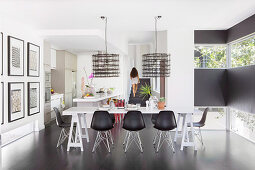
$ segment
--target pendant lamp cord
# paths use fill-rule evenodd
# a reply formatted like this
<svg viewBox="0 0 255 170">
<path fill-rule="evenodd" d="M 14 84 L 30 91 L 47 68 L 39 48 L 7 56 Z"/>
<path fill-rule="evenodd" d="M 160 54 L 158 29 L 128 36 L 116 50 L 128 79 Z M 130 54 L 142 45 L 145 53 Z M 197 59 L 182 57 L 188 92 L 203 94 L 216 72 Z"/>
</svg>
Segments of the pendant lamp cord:
<svg viewBox="0 0 255 170">
<path fill-rule="evenodd" d="M 106 51 L 106 55 L 107 53 L 107 17 L 105 17 L 105 41 Z"/>
<path fill-rule="evenodd" d="M 156 16 L 155 19 L 155 53 L 157 53 L 157 22 L 160 18 L 161 19 L 162 16 Z"/>
<path fill-rule="evenodd" d="M 106 55 L 107 53 L 107 49 L 108 51 L 107 46 L 107 17 L 103 16 L 100 17 L 102 18 L 100 19 L 105 20 L 105 45 Z"/>
<path fill-rule="evenodd" d="M 157 53 L 157 21 L 159 18 L 157 15 L 155 18 L 155 53 Z"/>
</svg>

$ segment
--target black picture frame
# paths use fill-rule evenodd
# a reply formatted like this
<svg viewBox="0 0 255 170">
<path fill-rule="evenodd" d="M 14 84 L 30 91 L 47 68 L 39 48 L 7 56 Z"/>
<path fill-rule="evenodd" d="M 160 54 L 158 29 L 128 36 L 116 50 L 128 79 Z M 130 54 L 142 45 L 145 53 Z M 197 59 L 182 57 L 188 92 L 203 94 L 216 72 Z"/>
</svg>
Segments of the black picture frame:
<svg viewBox="0 0 255 170">
<path fill-rule="evenodd" d="M 27 106 L 28 104 L 27 109 L 28 107 L 28 116 L 30 116 L 40 113 L 40 82 L 28 82 L 28 97 L 27 98 L 28 102 Z M 31 84 L 38 84 L 38 96 L 39 94 L 38 101 L 38 111 L 33 113 L 31 113 L 30 104 L 30 90 Z"/>
<path fill-rule="evenodd" d="M 4 123 L 4 84 L 2 81 L 1 83 L 2 97 L 2 102 L 1 100 L 2 107 L 1 105 L 2 109 L 1 107 L 2 111 L 2 120 L 1 125 L 5 124 Z"/>
<path fill-rule="evenodd" d="M 24 88 L 24 82 L 9 82 L 8 85 L 8 121 L 9 123 L 12 122 L 22 119 L 25 117 L 25 106 L 24 93 L 25 95 Z M 13 85 L 14 84 L 22 84 L 23 88 L 23 95 L 21 96 L 21 100 L 23 100 L 23 115 L 21 117 L 14 119 L 12 119 L 11 104 L 11 85 Z"/>
<path fill-rule="evenodd" d="M 27 75 L 31 77 L 39 77 L 40 75 L 40 46 L 37 45 L 29 42 L 27 44 Z M 37 47 L 38 49 L 38 53 L 39 51 L 38 56 L 38 68 L 37 75 L 32 75 L 30 72 L 30 66 L 29 68 L 30 64 L 30 50 L 31 46 Z"/>
<path fill-rule="evenodd" d="M 24 52 L 24 40 L 11 36 L 8 36 L 7 41 L 8 41 L 7 45 L 8 43 L 8 76 L 24 76 L 24 55 L 25 57 Z M 10 59 L 11 61 L 11 55 L 10 57 L 11 53 L 11 47 L 10 49 L 11 44 L 11 40 L 14 39 L 22 42 L 23 44 L 23 48 L 22 46 L 23 50 L 23 55 L 22 53 L 23 57 L 23 60 L 21 60 L 23 66 L 22 70 L 22 74 L 11 74 L 11 63 Z"/>
<path fill-rule="evenodd" d="M 0 38 L 1 44 L 1 48 L 0 46 L 1 50 L 1 55 L 0 53 L 1 57 L 1 75 L 3 75 L 3 34 L 4 33 L 0 32 L 1 36 L 1 40 Z"/>
</svg>

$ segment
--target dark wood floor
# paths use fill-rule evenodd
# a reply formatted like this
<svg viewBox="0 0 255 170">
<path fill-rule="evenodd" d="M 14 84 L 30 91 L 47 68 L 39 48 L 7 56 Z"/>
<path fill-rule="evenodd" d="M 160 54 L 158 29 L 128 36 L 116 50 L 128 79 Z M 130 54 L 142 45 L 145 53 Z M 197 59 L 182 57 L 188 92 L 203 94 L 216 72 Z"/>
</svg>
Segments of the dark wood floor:
<svg viewBox="0 0 255 170">
<path fill-rule="evenodd" d="M 55 124 L 37 133 L 33 133 L 2 148 L 2 170 L 8 170 L 76 170 L 80 169 L 85 170 L 255 170 L 255 144 L 254 144 L 235 134 L 222 131 L 206 131 L 202 132 L 204 137 L 205 149 L 198 145 L 199 151 L 195 152 L 190 148 L 180 151 L 180 141 L 175 144 L 176 152 L 174 155 L 165 143 L 159 153 L 155 153 L 152 143 L 154 131 L 151 124 L 148 116 L 145 117 L 147 128 L 141 132 L 141 137 L 144 147 L 144 153 L 140 153 L 136 145 L 132 145 L 125 155 L 122 144 L 124 136 L 124 132 L 120 127 L 116 127 L 113 131 L 115 141 L 115 145 L 111 153 L 108 153 L 103 145 L 97 149 L 95 153 L 91 153 L 92 148 L 95 137 L 95 131 L 89 130 L 91 141 L 89 144 L 84 139 L 84 152 L 72 148 L 69 154 L 66 150 L 66 143 L 61 147 L 56 150 L 56 145 L 60 130 Z"/>
</svg>

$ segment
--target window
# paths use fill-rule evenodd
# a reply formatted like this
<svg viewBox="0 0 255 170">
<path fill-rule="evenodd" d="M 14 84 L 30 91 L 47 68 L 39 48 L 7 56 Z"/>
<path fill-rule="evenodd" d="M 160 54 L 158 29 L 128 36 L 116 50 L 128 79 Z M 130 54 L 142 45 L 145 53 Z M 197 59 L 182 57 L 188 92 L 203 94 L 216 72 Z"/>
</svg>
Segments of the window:
<svg viewBox="0 0 255 170">
<path fill-rule="evenodd" d="M 219 108 L 209 107 L 209 111 L 208 111 L 206 120 L 205 125 L 202 129 L 221 130 L 226 130 L 226 113 L 225 108 Z M 202 117 L 202 115 L 194 115 L 193 117 L 193 121 L 196 122 L 200 121 L 200 120 Z M 206 109 L 203 107 L 198 107 L 197 109 L 203 111 Z"/>
<path fill-rule="evenodd" d="M 243 66 L 254 65 L 255 63 L 255 36 L 249 38 L 231 45 L 231 63 L 232 67 L 238 67 Z"/>
<path fill-rule="evenodd" d="M 255 142 L 255 114 L 248 113 L 234 109 L 230 109 L 230 127 L 232 131 L 250 140 Z"/>
<path fill-rule="evenodd" d="M 226 68 L 226 46 L 224 45 L 216 45 L 212 46 L 195 46 L 194 57 L 194 62 L 195 68 Z"/>
</svg>

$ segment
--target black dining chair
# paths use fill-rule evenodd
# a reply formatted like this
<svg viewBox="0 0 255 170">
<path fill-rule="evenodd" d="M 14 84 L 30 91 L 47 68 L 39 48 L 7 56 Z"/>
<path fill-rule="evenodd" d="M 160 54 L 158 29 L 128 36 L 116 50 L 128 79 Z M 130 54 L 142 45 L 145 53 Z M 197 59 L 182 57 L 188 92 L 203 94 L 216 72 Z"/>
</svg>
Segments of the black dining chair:
<svg viewBox="0 0 255 170">
<path fill-rule="evenodd" d="M 143 117 L 141 112 L 139 111 L 128 111 L 128 113 L 124 116 L 123 125 L 123 129 L 127 130 L 127 132 L 126 136 L 124 140 L 124 152 L 127 152 L 128 149 L 132 143 L 133 142 L 135 142 L 142 153 L 143 151 L 142 145 L 139 133 L 139 131 L 145 128 L 145 125 Z"/>
<path fill-rule="evenodd" d="M 176 128 L 177 126 L 177 125 L 174 113 L 173 111 L 160 111 L 160 112 L 154 126 L 158 131 L 158 132 L 155 137 L 153 143 L 155 147 L 156 147 L 156 151 L 157 153 L 163 144 L 165 140 L 168 144 L 172 149 L 174 153 L 175 151 L 173 145 L 173 143 L 171 137 L 170 131 Z M 159 141 L 156 143 L 157 139 Z M 157 144 L 157 148 L 155 145 L 155 144 Z"/>
<path fill-rule="evenodd" d="M 105 143 L 106 140 L 106 147 L 108 151 L 109 152 L 110 152 L 110 148 L 109 141 L 110 139 L 113 144 L 113 141 L 110 130 L 113 128 L 113 121 L 110 115 L 107 111 L 95 111 L 93 115 L 93 116 L 91 124 L 91 128 L 97 131 L 98 131 L 92 151 L 93 153 L 97 147 L 98 147 L 101 142 Z"/>
<path fill-rule="evenodd" d="M 198 128 L 198 132 L 196 131 L 195 130 L 195 134 L 198 139 L 202 144 L 202 146 L 203 144 L 204 146 L 203 141 L 201 130 L 201 127 L 205 126 L 206 119 L 209 108 L 208 107 L 204 110 L 201 120 L 198 122 L 193 122 L 193 126 L 194 128 Z M 190 124 L 188 124 L 188 127 L 190 127 Z"/>
<path fill-rule="evenodd" d="M 56 115 L 56 122 L 57 126 L 61 128 L 61 131 L 58 139 L 57 148 L 64 142 L 67 137 L 68 139 L 69 134 L 69 130 L 71 126 L 71 123 L 64 122 L 60 113 L 58 109 L 59 108 L 54 107 L 53 109 Z"/>
</svg>

